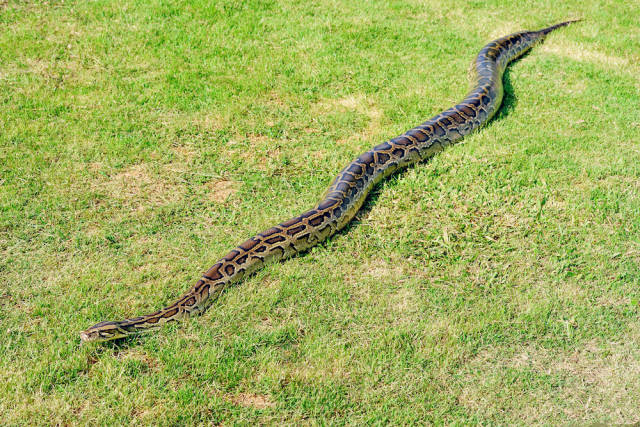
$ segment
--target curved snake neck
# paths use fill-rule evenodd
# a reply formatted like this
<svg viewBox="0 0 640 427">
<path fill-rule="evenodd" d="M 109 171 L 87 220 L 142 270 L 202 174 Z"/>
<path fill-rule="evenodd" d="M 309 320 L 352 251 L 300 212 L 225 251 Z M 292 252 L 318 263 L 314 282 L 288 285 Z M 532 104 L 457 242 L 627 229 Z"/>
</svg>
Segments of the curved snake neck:
<svg viewBox="0 0 640 427">
<path fill-rule="evenodd" d="M 81 332 L 82 341 L 105 341 L 124 337 L 158 327 L 162 324 L 204 312 L 223 291 L 226 287 L 253 272 L 267 262 L 285 258 L 309 248 L 337 232 L 350 221 L 362 205 L 371 189 L 381 180 L 398 169 L 428 158 L 483 125 L 495 114 L 501 103 L 503 96 L 502 75 L 508 63 L 519 57 L 545 38 L 551 31 L 575 21 L 568 21 L 537 31 L 528 31 L 511 34 L 491 42 L 482 49 L 475 60 L 476 84 L 474 89 L 458 104 L 399 136 L 376 146 L 358 157 L 341 171 L 327 190 L 324 196 L 314 208 L 252 237 L 228 253 L 208 270 L 189 291 L 172 304 L 151 314 L 125 320 L 101 322 Z"/>
</svg>

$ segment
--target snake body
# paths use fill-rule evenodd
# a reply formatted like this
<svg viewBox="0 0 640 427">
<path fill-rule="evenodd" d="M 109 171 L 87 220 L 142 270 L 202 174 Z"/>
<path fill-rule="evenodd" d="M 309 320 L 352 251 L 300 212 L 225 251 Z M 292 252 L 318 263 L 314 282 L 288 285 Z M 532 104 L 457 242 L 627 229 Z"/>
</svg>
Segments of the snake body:
<svg viewBox="0 0 640 427">
<path fill-rule="evenodd" d="M 252 237 L 228 253 L 203 274 L 194 286 L 174 303 L 151 314 L 125 320 L 101 322 L 80 333 L 83 341 L 105 341 L 120 338 L 159 327 L 163 324 L 204 312 L 227 287 L 261 267 L 267 262 L 283 259 L 305 250 L 334 234 L 350 221 L 362 205 L 371 189 L 384 178 L 399 169 L 428 158 L 483 125 L 495 114 L 501 103 L 503 96 L 502 76 L 508 63 L 521 56 L 552 31 L 575 21 L 568 21 L 537 31 L 518 32 L 498 39 L 488 44 L 479 52 L 474 65 L 476 77 L 475 87 L 460 103 L 399 136 L 378 145 L 358 157 L 341 171 L 314 208 Z"/>
</svg>

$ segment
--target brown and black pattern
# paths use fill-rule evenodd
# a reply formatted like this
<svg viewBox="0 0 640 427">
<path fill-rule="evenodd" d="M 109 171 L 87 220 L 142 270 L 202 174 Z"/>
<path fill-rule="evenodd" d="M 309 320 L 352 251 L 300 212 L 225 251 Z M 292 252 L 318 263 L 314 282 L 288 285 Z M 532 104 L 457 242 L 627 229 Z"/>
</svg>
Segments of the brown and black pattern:
<svg viewBox="0 0 640 427">
<path fill-rule="evenodd" d="M 185 295 L 172 304 L 152 314 L 120 321 L 101 322 L 82 332 L 80 337 L 85 341 L 106 341 L 157 328 L 164 323 L 204 312 L 226 287 L 253 272 L 267 262 L 282 259 L 309 248 L 333 234 L 349 222 L 362 205 L 372 187 L 381 180 L 398 169 L 430 157 L 484 124 L 495 114 L 501 103 L 503 95 L 502 76 L 507 64 L 520 56 L 544 39 L 548 33 L 573 21 L 568 21 L 537 31 L 529 31 L 512 34 L 489 43 L 480 52 L 475 61 L 476 86 L 460 103 L 399 136 L 376 146 L 361 155 L 342 170 L 325 193 L 324 197 L 314 208 L 263 232 L 249 239 L 231 251 L 210 268 Z"/>
</svg>

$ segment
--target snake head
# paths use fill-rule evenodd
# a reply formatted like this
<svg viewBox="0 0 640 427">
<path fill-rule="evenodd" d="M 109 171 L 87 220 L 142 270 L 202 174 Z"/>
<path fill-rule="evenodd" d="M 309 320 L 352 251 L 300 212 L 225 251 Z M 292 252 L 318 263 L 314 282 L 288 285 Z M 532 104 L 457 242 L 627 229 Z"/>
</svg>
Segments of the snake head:
<svg viewBox="0 0 640 427">
<path fill-rule="evenodd" d="M 108 321 L 103 321 L 81 332 L 80 336 L 83 342 L 102 342 L 122 338 L 131 334 L 122 328 L 120 322 Z"/>
</svg>

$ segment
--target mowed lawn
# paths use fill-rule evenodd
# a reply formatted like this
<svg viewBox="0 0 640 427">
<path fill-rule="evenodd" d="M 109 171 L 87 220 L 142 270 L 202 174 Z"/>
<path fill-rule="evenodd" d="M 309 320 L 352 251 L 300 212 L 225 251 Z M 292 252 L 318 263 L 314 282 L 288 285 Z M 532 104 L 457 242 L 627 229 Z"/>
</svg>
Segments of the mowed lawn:
<svg viewBox="0 0 640 427">
<path fill-rule="evenodd" d="M 414 424 L 630 423 L 640 421 L 640 61 L 639 2 L 589 0 L 558 2 L 345 1 L 28 1 L 0 0 L 0 424 L 40 424 Z M 573 17 L 585 21 L 556 32 L 507 71 L 505 104 L 494 121 L 430 161 L 398 173 L 376 188 L 355 220 L 342 232 L 301 256 L 271 265 L 226 292 L 205 315 L 125 342 L 81 345 L 79 332 L 95 323 L 149 313 L 175 300 L 216 260 L 245 239 L 314 205 L 338 171 L 363 151 L 414 126 L 460 100 L 470 87 L 469 65 L 485 43 L 511 32 L 539 28 Z"/>
</svg>

